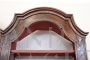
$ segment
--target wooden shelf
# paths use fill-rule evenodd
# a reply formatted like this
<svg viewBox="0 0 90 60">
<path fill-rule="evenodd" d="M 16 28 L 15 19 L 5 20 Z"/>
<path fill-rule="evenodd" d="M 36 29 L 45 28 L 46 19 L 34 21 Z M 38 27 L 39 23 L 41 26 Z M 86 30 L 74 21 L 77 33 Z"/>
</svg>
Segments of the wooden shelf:
<svg viewBox="0 0 90 60">
<path fill-rule="evenodd" d="M 74 51 L 73 50 L 69 51 L 59 50 L 11 50 L 11 52 L 16 53 L 74 53 Z"/>
<path fill-rule="evenodd" d="M 11 54 L 12 53 L 16 55 L 21 55 L 22 57 L 22 55 L 26 56 L 30 55 L 35 56 L 39 56 L 37 55 L 42 56 L 43 56 L 47 54 L 48 56 L 52 56 L 56 55 L 56 54 L 60 56 L 64 56 L 66 54 L 73 56 L 74 55 L 74 51 L 72 50 L 73 51 L 69 51 L 57 50 L 11 50 Z"/>
</svg>

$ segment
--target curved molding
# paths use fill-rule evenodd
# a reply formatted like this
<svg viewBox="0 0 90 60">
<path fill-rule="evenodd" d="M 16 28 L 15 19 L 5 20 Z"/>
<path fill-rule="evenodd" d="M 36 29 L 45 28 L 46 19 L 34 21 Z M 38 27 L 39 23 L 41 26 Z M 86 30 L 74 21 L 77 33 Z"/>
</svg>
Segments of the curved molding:
<svg viewBox="0 0 90 60">
<path fill-rule="evenodd" d="M 38 7 L 40 8 L 35 8 L 27 11 L 21 14 L 15 14 L 14 19 L 13 17 L 13 21 L 5 30 L 1 30 L 2 35 L 3 34 L 6 34 L 11 28 L 12 30 L 12 27 L 16 24 L 17 20 L 26 16 L 35 12 L 42 11 L 49 11 L 53 12 L 62 16 L 66 19 L 67 19 L 67 18 L 71 20 L 69 22 L 72 26 L 73 30 L 74 30 L 78 31 L 76 32 L 84 36 L 85 36 L 89 33 L 87 32 L 82 31 L 79 27 L 78 28 L 74 21 L 73 16 L 72 14 L 67 14 L 61 11 L 54 8 L 46 7 Z"/>
<path fill-rule="evenodd" d="M 38 24 L 40 24 L 40 21 L 48 21 L 51 22 L 55 24 L 55 28 L 54 29 L 56 29 L 56 26 L 58 26 L 59 29 L 58 29 L 58 31 L 60 30 L 61 32 L 60 32 L 61 36 L 63 36 L 65 38 L 69 40 L 73 43 L 73 48 L 75 52 L 73 54 L 75 54 L 75 56 L 74 56 L 74 60 L 83 60 L 83 58 L 86 58 L 84 60 L 87 60 L 87 56 L 86 56 L 87 53 L 86 53 L 86 49 L 85 46 L 87 46 L 85 45 L 85 38 L 87 36 L 88 32 L 85 32 L 83 31 L 75 23 L 73 18 L 73 15 L 72 14 L 67 14 L 61 11 L 54 8 L 50 8 L 50 7 L 38 7 L 38 8 L 34 8 L 34 9 L 29 10 L 21 14 L 15 14 L 15 15 L 11 24 L 5 30 L 2 30 L 0 29 L 0 41 L 2 41 L 2 45 L 0 45 L 2 50 L 0 51 L 0 54 L 1 56 L 0 57 L 2 57 L 1 60 L 9 60 L 9 57 L 10 57 L 10 52 L 12 49 L 15 49 L 15 44 L 17 41 L 22 40 L 20 38 L 23 38 L 30 34 L 33 30 L 30 32 L 31 29 L 34 29 L 36 27 L 38 28 L 40 25 L 35 24 L 35 26 L 33 28 L 31 28 L 31 26 L 33 23 L 35 23 L 35 22 L 39 22 Z M 83 49 L 83 52 L 85 52 L 85 53 L 81 54 L 81 56 L 78 55 L 81 53 L 79 50 L 81 49 L 82 52 L 82 49 Z M 45 27 L 45 26 L 43 26 L 43 24 L 45 25 L 48 25 L 48 27 L 52 27 L 51 25 L 48 25 L 48 24 L 44 24 L 45 22 L 43 24 L 41 24 L 42 26 L 41 27 Z M 82 56 L 83 57 L 82 59 L 80 57 Z M 82 48 L 82 44 L 84 47 Z M 39 28 L 40 30 L 41 28 Z M 42 14 L 40 15 L 40 14 Z M 28 30 L 28 29 L 30 29 Z M 14 44 L 12 45 L 12 44 Z M 12 48 L 12 47 L 14 47 Z M 47 27 L 47 26 L 46 26 Z M 30 28 L 31 28 L 31 29 Z M 48 28 L 47 28 L 48 29 Z M 37 29 L 38 30 L 38 29 Z M 6 45 L 7 44 L 7 45 Z"/>
</svg>

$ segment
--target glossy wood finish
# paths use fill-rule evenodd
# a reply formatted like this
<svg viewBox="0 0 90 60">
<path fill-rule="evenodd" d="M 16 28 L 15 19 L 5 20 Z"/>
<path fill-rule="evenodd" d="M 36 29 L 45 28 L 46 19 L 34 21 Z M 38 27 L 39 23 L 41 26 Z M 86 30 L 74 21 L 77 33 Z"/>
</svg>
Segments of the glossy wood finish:
<svg viewBox="0 0 90 60">
<path fill-rule="evenodd" d="M 71 14 L 67 14 L 61 11 L 54 8 L 44 7 L 40 7 L 38 8 L 32 9 L 25 12 L 21 14 L 15 14 L 15 16 L 12 23 L 11 23 L 9 27 L 7 27 L 4 31 L 0 30 L 0 50 L 1 48 L 0 55 L 0 60 L 8 60 L 12 58 L 14 60 L 15 57 L 10 53 L 13 53 L 17 55 L 19 52 L 20 54 L 24 53 L 26 54 L 30 52 L 31 51 L 18 51 L 14 50 L 16 49 L 16 43 L 24 38 L 32 32 L 39 29 L 40 31 L 40 29 L 43 30 L 48 30 L 50 26 L 50 29 L 53 28 L 51 29 L 60 35 L 63 36 L 63 37 L 71 42 L 72 42 L 73 46 L 73 51 L 66 52 L 64 51 L 59 51 L 58 53 L 62 55 L 66 53 L 71 53 L 69 54 L 73 53 L 74 54 L 73 58 L 74 56 L 74 60 L 87 60 L 86 46 L 85 39 L 88 33 L 89 32 L 84 32 L 76 26 L 75 21 L 74 23 L 73 15 Z M 85 52 L 81 54 L 80 51 Z M 45 51 L 42 52 L 38 54 L 41 54 Z M 83 49 L 82 47 L 83 44 Z M 52 51 L 51 53 L 53 53 Z M 56 51 L 55 53 L 57 53 Z M 80 58 L 81 57 L 83 58 Z"/>
</svg>

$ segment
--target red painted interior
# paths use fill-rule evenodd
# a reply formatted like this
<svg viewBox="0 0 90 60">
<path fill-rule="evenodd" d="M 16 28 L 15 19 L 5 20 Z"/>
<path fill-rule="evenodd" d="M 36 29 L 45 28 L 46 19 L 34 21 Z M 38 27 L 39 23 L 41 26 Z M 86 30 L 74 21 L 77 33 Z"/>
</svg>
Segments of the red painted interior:
<svg viewBox="0 0 90 60">
<path fill-rule="evenodd" d="M 38 22 L 33 23 L 27 28 L 25 28 L 25 29 L 21 35 L 16 41 L 21 40 L 31 33 L 37 30 L 50 30 L 54 31 L 60 35 L 62 36 L 63 34 L 63 37 L 69 40 L 64 33 L 62 28 L 59 27 L 55 24 L 51 22 L 47 21 L 40 21 Z M 58 56 L 63 55 L 64 57 L 65 53 L 70 53 L 68 54 L 74 56 L 74 51 L 53 51 L 52 50 L 50 54 L 49 52 L 51 51 L 43 51 L 39 52 L 41 51 L 31 51 L 25 50 L 27 51 L 19 50 L 20 51 L 16 50 L 16 42 L 13 42 L 11 48 L 11 53 L 14 53 L 16 57 L 17 55 L 18 57 L 18 54 L 22 56 L 25 55 L 26 56 L 30 55 L 30 52 L 33 56 L 38 55 L 44 55 L 48 53 L 49 53 L 49 54 L 49 55 L 53 55 L 57 54 L 60 55 Z"/>
</svg>

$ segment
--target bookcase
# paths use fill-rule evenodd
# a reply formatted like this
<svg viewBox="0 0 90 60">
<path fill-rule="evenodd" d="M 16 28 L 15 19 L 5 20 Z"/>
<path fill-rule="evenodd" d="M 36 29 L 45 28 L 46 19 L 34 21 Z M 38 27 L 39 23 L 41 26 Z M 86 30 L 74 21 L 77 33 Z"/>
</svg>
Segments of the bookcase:
<svg viewBox="0 0 90 60">
<path fill-rule="evenodd" d="M 8 27 L 4 30 L 0 30 L 0 45 L 1 49 L 0 51 L 1 57 L 0 55 L 1 60 L 87 60 L 86 45 L 85 39 L 88 34 L 88 32 L 84 32 L 78 27 L 77 26 L 74 21 L 73 16 L 72 14 L 67 14 L 61 11 L 54 8 L 46 7 L 38 7 L 40 8 L 35 8 L 27 11 L 21 14 L 20 13 L 16 14 L 15 15 L 13 21 L 10 25 L 9 27 Z"/>
</svg>

